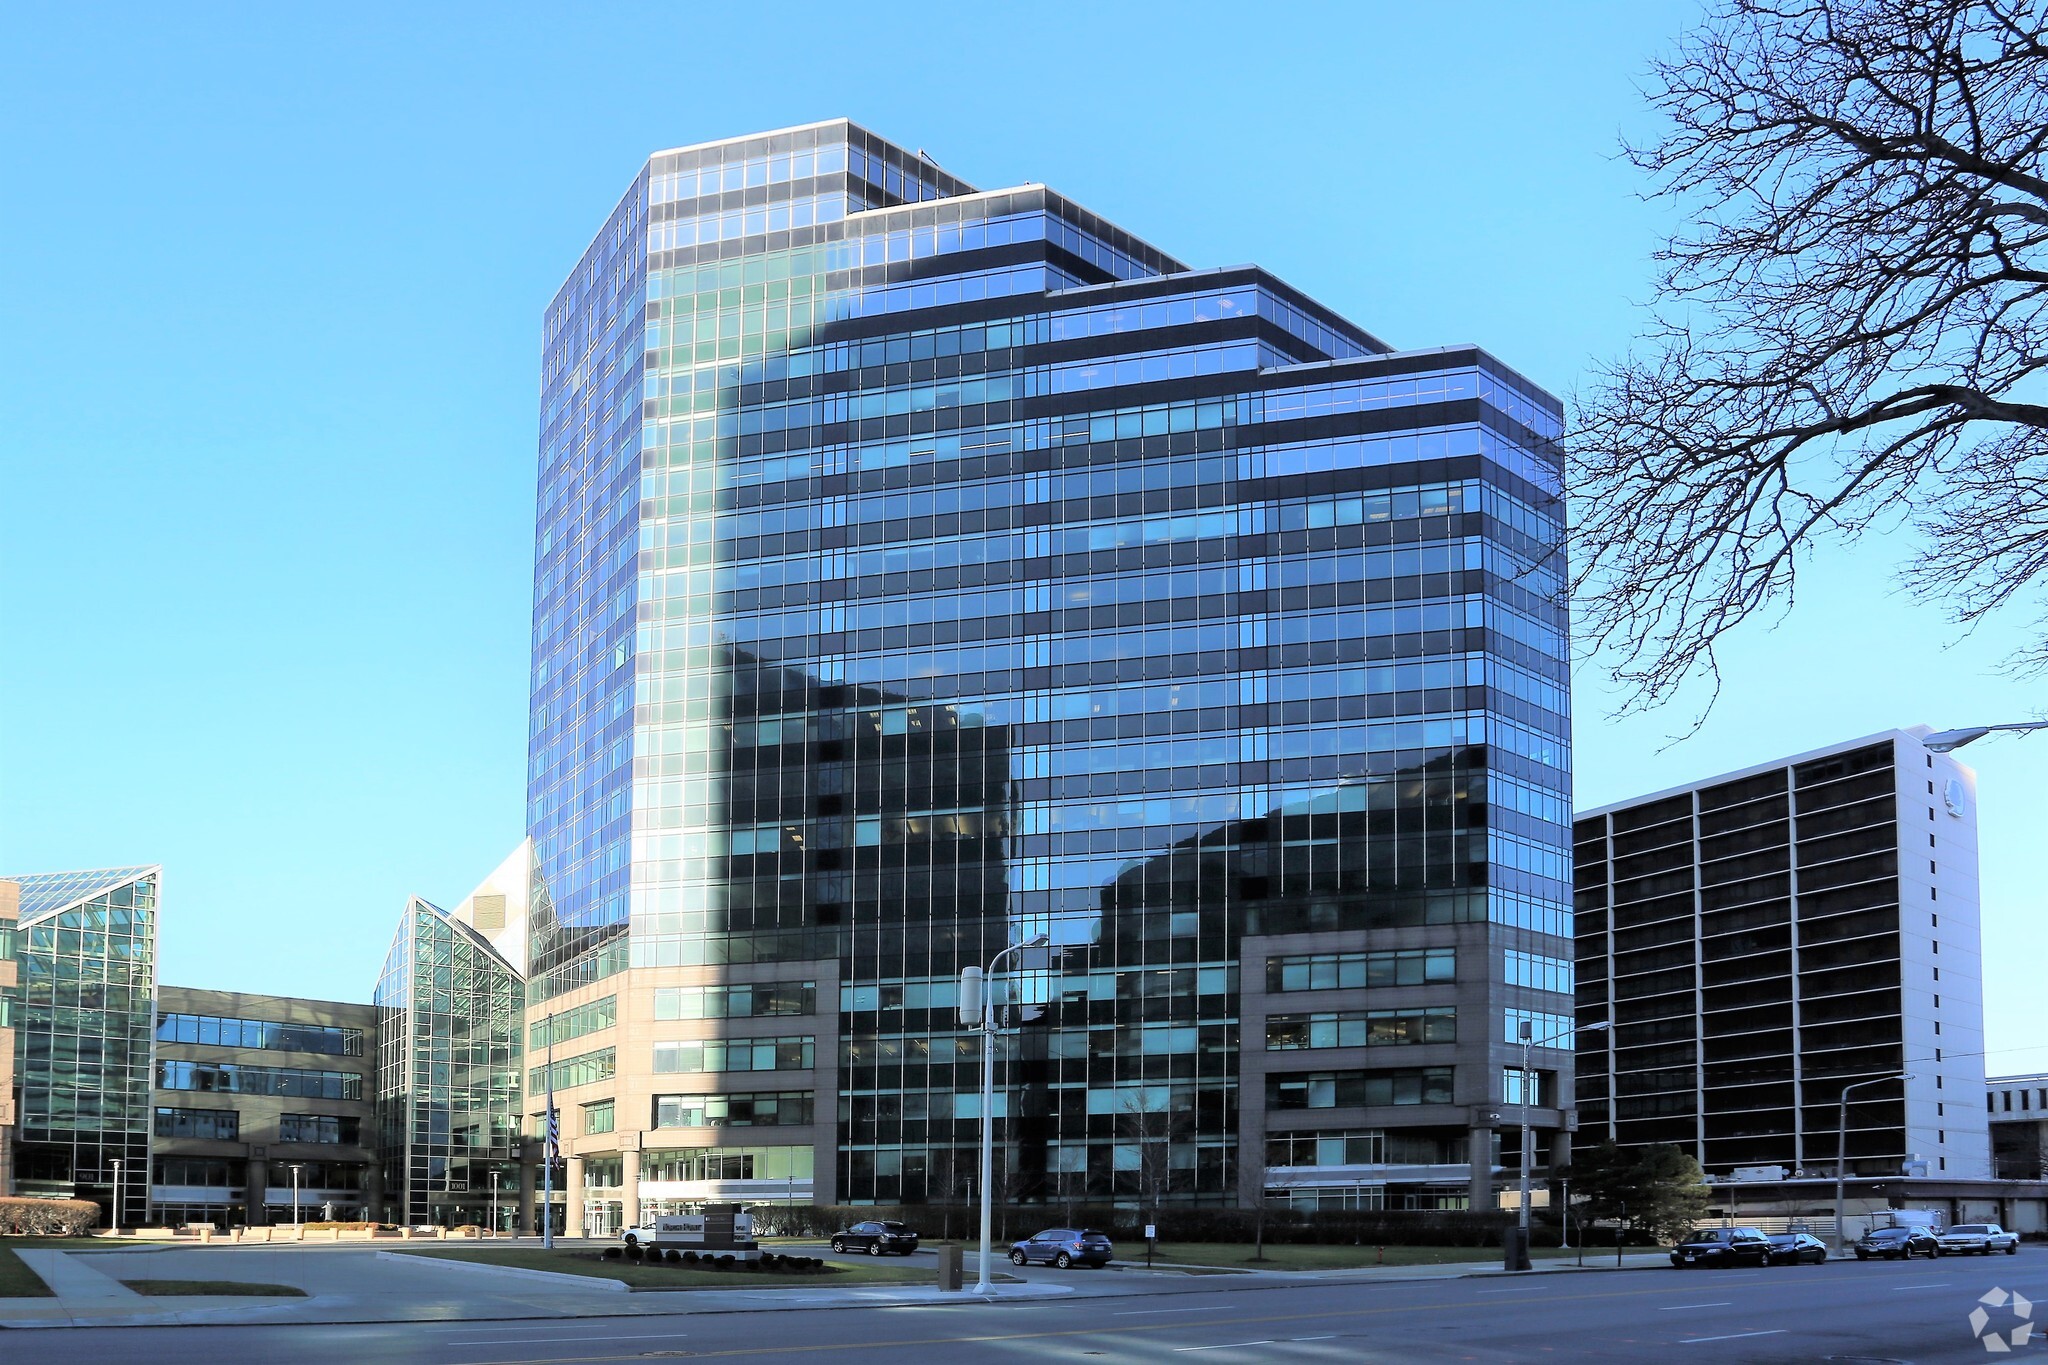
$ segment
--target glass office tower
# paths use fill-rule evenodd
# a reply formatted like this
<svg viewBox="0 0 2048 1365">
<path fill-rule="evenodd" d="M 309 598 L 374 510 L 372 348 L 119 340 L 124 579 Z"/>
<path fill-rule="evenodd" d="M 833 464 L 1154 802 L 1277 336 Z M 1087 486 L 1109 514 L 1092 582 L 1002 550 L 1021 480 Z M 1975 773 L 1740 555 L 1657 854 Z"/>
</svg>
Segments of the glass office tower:
<svg viewBox="0 0 2048 1365">
<path fill-rule="evenodd" d="M 952 1013 L 958 970 L 1039 931 L 1058 949 L 1022 985 L 1043 1012 L 1008 1041 L 998 1110 L 1006 1197 L 1232 1203 L 1268 1192 L 1298 1204 L 1445 1206 L 1489 1198 L 1497 1144 L 1528 1103 L 1547 1150 L 1570 1094 L 1569 749 L 1556 401 L 1474 346 L 1399 352 L 1256 267 L 1196 271 L 1038 184 L 986 193 L 842 120 L 657 154 L 634 181 L 545 315 L 528 784 L 535 857 L 528 1016 L 596 1011 L 574 1054 L 613 1054 L 562 1096 L 572 1198 L 616 1200 L 618 1216 L 707 1196 L 915 1203 L 966 1198 L 979 1112 L 975 1048 Z M 1516 1030 L 1528 1020 L 1536 1046 L 1525 1078 Z"/>
<path fill-rule="evenodd" d="M 155 1020 L 157 900 L 161 868 L 152 866 L 11 877 L 19 886 L 18 991 L 14 1022 L 19 1099 L 15 1151 L 17 1192 L 33 1196 L 90 1199 L 102 1204 L 104 1224 L 111 1225 L 117 1175 L 124 1225 L 148 1220 L 152 1066 Z"/>
</svg>

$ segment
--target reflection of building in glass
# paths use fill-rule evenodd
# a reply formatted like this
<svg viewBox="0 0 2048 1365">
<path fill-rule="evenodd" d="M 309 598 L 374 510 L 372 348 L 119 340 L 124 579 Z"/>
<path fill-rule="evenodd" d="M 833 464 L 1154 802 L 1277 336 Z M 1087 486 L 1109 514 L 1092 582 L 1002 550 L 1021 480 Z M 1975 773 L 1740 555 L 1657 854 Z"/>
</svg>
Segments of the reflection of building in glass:
<svg viewBox="0 0 2048 1365">
<path fill-rule="evenodd" d="M 1039 185 L 985 193 L 843 121 L 657 154 L 635 180 L 545 315 L 528 798 L 535 867 L 529 1021 L 552 1013 L 558 1060 L 610 1052 L 611 1071 L 585 1065 L 563 1105 L 572 1217 L 598 1227 L 655 1201 L 715 1194 L 906 1202 L 964 1197 L 978 1115 L 974 1041 L 957 1031 L 953 980 L 1016 933 L 1048 929 L 1063 948 L 1049 1021 L 1020 1039 L 999 1107 L 1012 1196 L 1070 1190 L 1228 1203 L 1240 1195 L 1236 1152 L 1300 1097 L 1289 1138 L 1342 1157 L 1280 1180 L 1306 1201 L 1372 1202 L 1371 1152 L 1489 1197 L 1494 1131 L 1523 1079 L 1502 1066 L 1516 1020 L 1570 1017 L 1564 886 L 1569 715 L 1556 553 L 1560 524 L 1556 402 L 1476 347 L 1397 352 L 1258 268 L 1197 272 Z M 1341 982 L 1259 1008 L 1304 1018 L 1307 1062 L 1259 1046 L 1262 1104 L 1239 1103 L 1245 1003 L 1275 958 L 1313 959 Z M 1349 980 L 1350 958 L 1452 946 L 1454 981 Z M 1455 1044 L 1433 1014 L 1393 1061 L 1380 1009 L 1455 1008 Z M 1537 1127 L 1553 1132 L 1570 1050 L 1538 1050 Z"/>
<path fill-rule="evenodd" d="M 366 1075 L 375 1063 L 376 1011 L 367 1005 L 165 986 L 158 992 L 151 1199 L 157 1220 L 169 1224 L 212 1223 L 218 1226 L 293 1222 L 295 1196 L 301 1221 L 368 1218 L 377 1209 L 373 1094 Z"/>
<path fill-rule="evenodd" d="M 522 980 L 515 961 L 505 954 L 525 937 L 526 851 L 523 847 L 453 913 L 416 898 L 407 905 L 375 993 L 377 1012 L 376 1110 L 385 1220 L 421 1224 L 489 1226 L 495 1206 L 500 1229 L 510 1228 L 520 1193 Z"/>
<path fill-rule="evenodd" d="M 146 1214 L 150 1183 L 151 1073 L 155 1015 L 156 909 L 161 868 L 151 866 L 19 877 L 19 1007 L 16 1015 L 17 1077 L 20 1095 L 15 1152 L 17 1192 L 36 1196 L 93 1199 L 110 1221 L 118 1160 L 124 1223 L 142 1222 Z"/>
</svg>

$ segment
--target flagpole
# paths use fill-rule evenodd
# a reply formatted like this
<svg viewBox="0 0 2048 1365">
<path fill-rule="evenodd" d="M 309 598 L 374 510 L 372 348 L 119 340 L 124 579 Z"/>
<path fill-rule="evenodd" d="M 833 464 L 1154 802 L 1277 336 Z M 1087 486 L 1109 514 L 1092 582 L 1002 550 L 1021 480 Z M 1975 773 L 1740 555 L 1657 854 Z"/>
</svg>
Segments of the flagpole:
<svg viewBox="0 0 2048 1365">
<path fill-rule="evenodd" d="M 553 1170 L 559 1140 L 553 1086 L 553 1015 L 551 1011 L 546 1017 L 547 1040 L 546 1071 L 547 1078 L 545 1111 L 543 1120 L 544 1152 L 543 1250 L 552 1250 L 554 1246 L 553 1207 Z"/>
</svg>

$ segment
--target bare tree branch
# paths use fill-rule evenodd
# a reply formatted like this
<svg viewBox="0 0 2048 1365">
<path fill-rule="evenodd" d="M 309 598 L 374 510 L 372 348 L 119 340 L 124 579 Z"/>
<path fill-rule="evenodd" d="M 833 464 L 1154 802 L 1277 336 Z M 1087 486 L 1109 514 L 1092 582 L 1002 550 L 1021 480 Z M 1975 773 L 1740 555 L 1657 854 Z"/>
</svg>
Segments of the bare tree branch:
<svg viewBox="0 0 2048 1365">
<path fill-rule="evenodd" d="M 1662 197 L 1687 206 L 1693 224 L 1659 251 L 1658 300 L 1637 352 L 1602 369 L 1578 400 L 1570 442 L 1574 611 L 1584 642 L 1611 662 L 1633 710 L 1660 703 L 1690 679 L 1717 680 L 1716 645 L 1742 623 L 1792 605 L 1800 566 L 1819 544 L 1911 525 L 1921 543 L 1903 565 L 1914 593 L 1971 622 L 2024 601 L 2039 611 L 2048 558 L 2048 320 L 2048 0 L 1726 0 L 1655 70 L 1649 99 L 1669 122 L 1659 142 L 1624 149 Z M 2015 662 L 2048 663 L 2048 644 Z"/>
</svg>

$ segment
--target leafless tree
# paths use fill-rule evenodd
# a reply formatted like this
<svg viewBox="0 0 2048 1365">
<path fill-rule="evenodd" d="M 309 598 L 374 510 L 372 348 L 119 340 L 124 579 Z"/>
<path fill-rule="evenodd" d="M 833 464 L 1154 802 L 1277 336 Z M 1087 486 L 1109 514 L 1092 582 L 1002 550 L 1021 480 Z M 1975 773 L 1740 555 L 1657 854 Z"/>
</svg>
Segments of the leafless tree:
<svg viewBox="0 0 2048 1365">
<path fill-rule="evenodd" d="M 1718 684 L 1715 645 L 1742 621 L 1792 606 L 1796 568 L 1820 543 L 1911 526 L 1919 540 L 1901 556 L 1907 588 L 1971 625 L 2003 606 L 2040 608 L 2048 561 L 2048 324 L 2041 305 L 2048 287 L 2048 5 L 2036 0 L 1722 0 L 1670 59 L 1655 63 L 1648 97 L 1670 124 L 1660 141 L 1625 151 L 1691 223 L 1662 249 L 1654 323 L 1634 354 L 1604 369 L 1581 397 L 1570 436 L 1575 607 L 1585 643 L 1605 651 L 1634 708 L 1656 704 L 1692 677 Z M 2048 644 L 2038 639 L 2014 663 L 2048 667 Z"/>
</svg>

